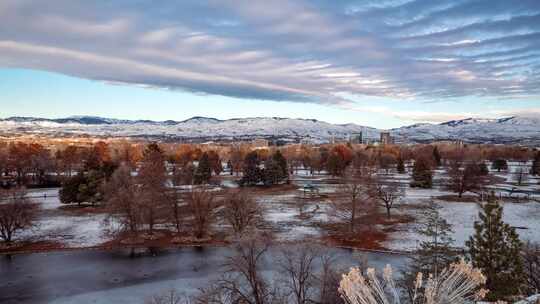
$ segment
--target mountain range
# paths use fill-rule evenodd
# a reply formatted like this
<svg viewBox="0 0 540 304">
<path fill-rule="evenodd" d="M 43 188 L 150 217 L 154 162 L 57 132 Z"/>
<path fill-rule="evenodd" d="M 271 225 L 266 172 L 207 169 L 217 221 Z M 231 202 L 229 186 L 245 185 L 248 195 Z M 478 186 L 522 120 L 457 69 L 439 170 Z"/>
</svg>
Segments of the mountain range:
<svg viewBox="0 0 540 304">
<path fill-rule="evenodd" d="M 333 139 L 347 139 L 356 134 L 362 132 L 364 138 L 370 140 L 378 139 L 381 132 L 390 132 L 395 141 L 401 143 L 429 142 L 444 140 L 459 140 L 472 143 L 510 143 L 528 145 L 540 145 L 540 117 L 515 116 L 497 119 L 481 119 L 471 118 L 460 120 L 454 120 L 438 124 L 423 123 L 387 130 L 383 130 L 355 124 L 333 124 L 312 119 L 304 119 L 269 117 L 239 118 L 223 120 L 206 117 L 195 117 L 182 121 L 121 120 L 91 116 L 73 116 L 66 118 L 53 119 L 29 117 L 12 117 L 0 120 L 0 135 L 6 137 L 24 135 L 33 135 L 53 137 L 80 136 L 119 137 L 173 139 L 192 141 L 225 140 L 247 140 L 257 138 L 269 138 L 292 142 L 302 140 L 307 140 L 317 143 L 329 142 Z"/>
</svg>

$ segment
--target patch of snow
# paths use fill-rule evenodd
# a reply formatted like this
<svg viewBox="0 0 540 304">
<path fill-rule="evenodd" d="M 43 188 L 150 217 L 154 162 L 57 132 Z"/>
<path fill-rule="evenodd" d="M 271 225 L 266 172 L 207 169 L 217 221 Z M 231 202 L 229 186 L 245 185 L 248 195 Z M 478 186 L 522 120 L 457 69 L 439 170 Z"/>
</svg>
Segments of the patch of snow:
<svg viewBox="0 0 540 304">
<path fill-rule="evenodd" d="M 47 210 L 57 209 L 62 205 L 59 199 L 59 188 L 52 188 L 48 189 L 30 189 L 27 193 L 27 197 L 33 201 L 39 203 L 41 208 Z"/>
</svg>

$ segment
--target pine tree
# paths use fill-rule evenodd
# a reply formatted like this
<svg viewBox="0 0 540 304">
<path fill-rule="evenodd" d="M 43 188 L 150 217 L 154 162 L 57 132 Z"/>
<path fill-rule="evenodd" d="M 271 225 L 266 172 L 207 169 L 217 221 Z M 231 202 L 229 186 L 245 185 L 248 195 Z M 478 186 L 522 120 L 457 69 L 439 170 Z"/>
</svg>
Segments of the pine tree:
<svg viewBox="0 0 540 304">
<path fill-rule="evenodd" d="M 147 145 L 144 152 L 143 151 L 143 156 L 146 157 L 151 154 L 156 153 L 156 156 L 159 152 L 159 154 L 163 154 L 163 152 L 157 143 L 151 143 Z"/>
<path fill-rule="evenodd" d="M 199 160 L 197 168 L 194 175 L 194 183 L 197 184 L 201 184 L 206 183 L 210 180 L 212 171 L 210 160 L 208 153 L 204 152 Z"/>
<path fill-rule="evenodd" d="M 540 151 L 538 151 L 535 155 L 532 165 L 530 174 L 531 173 L 533 175 L 540 175 Z"/>
<path fill-rule="evenodd" d="M 268 186 L 273 185 L 278 183 L 282 180 L 283 174 L 282 167 L 273 158 L 267 159 L 264 164 L 264 167 L 263 176 L 262 176 L 264 184 Z"/>
<path fill-rule="evenodd" d="M 487 296 L 487 300 L 491 301 L 508 299 L 512 296 L 518 295 L 524 279 L 523 265 L 520 256 L 520 252 L 522 244 L 514 228 L 509 225 L 502 220 L 503 209 L 497 201 L 493 192 L 479 214 L 480 221 L 475 223 L 475 233 L 466 243 L 474 267 L 481 269 L 483 274 L 487 276 L 486 288 L 490 291 Z"/>
<path fill-rule="evenodd" d="M 66 180 L 62 183 L 62 187 L 59 192 L 60 201 L 64 204 L 70 204 L 75 203 L 80 204 L 81 202 L 79 194 L 79 189 L 81 185 L 86 183 L 87 180 L 83 173 L 78 173 L 78 174 Z"/>
<path fill-rule="evenodd" d="M 433 150 L 433 157 L 437 166 L 440 166 L 441 164 L 441 156 L 437 146 L 435 146 Z"/>
<path fill-rule="evenodd" d="M 493 161 L 492 165 L 492 169 L 497 170 L 497 172 L 500 172 L 502 170 L 507 170 L 508 168 L 507 161 L 504 159 L 497 159 Z"/>
<path fill-rule="evenodd" d="M 256 151 L 252 151 L 245 156 L 243 167 L 243 176 L 240 182 L 241 185 L 255 185 L 261 181 L 262 177 L 262 172 L 260 168 L 259 169 L 260 161 L 258 155 Z"/>
<path fill-rule="evenodd" d="M 432 181 L 433 175 L 428 161 L 424 158 L 420 158 L 415 161 L 413 168 L 413 172 L 412 174 L 413 182 L 411 183 L 411 187 L 430 188 L 432 187 Z"/>
<path fill-rule="evenodd" d="M 278 150 L 273 154 L 272 158 L 273 160 L 278 166 L 280 168 L 279 179 L 282 180 L 288 177 L 288 170 L 287 161 L 280 151 Z"/>
<path fill-rule="evenodd" d="M 416 278 L 417 273 L 421 272 L 425 277 L 429 274 L 438 275 L 453 262 L 457 260 L 458 255 L 457 251 L 453 248 L 454 241 L 451 235 L 453 231 L 450 224 L 438 213 L 441 207 L 431 200 L 423 213 L 425 221 L 421 223 L 417 231 L 425 240 L 420 242 L 419 246 L 415 252 L 407 269 L 403 274 L 403 287 L 408 290 L 413 287 L 413 283 Z"/>
<path fill-rule="evenodd" d="M 287 161 L 278 149 L 272 156 L 272 157 L 266 160 L 264 164 L 264 169 L 262 172 L 262 180 L 266 186 L 277 184 L 284 180 L 288 178 L 288 172 Z"/>
<path fill-rule="evenodd" d="M 478 166 L 479 171 L 479 175 L 481 176 L 485 176 L 489 175 L 489 170 L 485 162 L 481 162 Z"/>
<path fill-rule="evenodd" d="M 438 274 L 447 266 L 457 258 L 457 253 L 452 247 L 454 241 L 451 235 L 453 232 L 450 224 L 440 215 L 439 211 L 440 207 L 432 199 L 424 212 L 425 220 L 418 229 L 418 233 L 426 238 L 427 240 L 420 242 L 420 246 L 416 254 L 422 258 L 418 260 L 420 266 L 420 270 L 426 273 Z"/>
<path fill-rule="evenodd" d="M 88 202 L 93 205 L 99 202 L 103 199 L 103 195 L 100 190 L 102 184 L 104 180 L 104 177 L 102 173 L 96 170 L 92 170 L 86 175 L 85 182 L 79 185 L 78 192 L 78 202 Z"/>
<path fill-rule="evenodd" d="M 215 151 L 211 150 L 207 152 L 207 154 L 211 171 L 217 176 L 221 175 L 220 174 L 223 170 L 222 162 L 220 158 L 218 153 Z"/>
<path fill-rule="evenodd" d="M 103 182 L 107 180 L 110 177 L 106 175 L 109 173 L 98 170 L 91 170 L 87 173 L 80 173 L 68 179 L 63 183 L 59 193 L 60 201 L 64 204 L 72 204 L 76 203 L 80 205 L 82 203 L 90 203 L 93 205 L 103 200 L 102 186 Z"/>
<path fill-rule="evenodd" d="M 403 159 L 400 157 L 402 156 L 400 156 L 397 161 L 397 168 L 396 168 L 398 173 L 402 174 L 405 173 L 405 167 Z"/>
<path fill-rule="evenodd" d="M 229 160 L 228 159 L 226 167 L 228 171 L 229 169 L 230 175 L 231 175 L 235 174 L 234 173 L 232 162 L 233 161 Z"/>
</svg>

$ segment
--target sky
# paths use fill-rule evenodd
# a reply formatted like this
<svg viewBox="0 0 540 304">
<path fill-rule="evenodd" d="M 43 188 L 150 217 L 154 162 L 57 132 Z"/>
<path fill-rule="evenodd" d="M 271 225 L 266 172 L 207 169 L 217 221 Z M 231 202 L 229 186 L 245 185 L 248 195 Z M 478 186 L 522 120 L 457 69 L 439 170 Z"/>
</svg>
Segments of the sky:
<svg viewBox="0 0 540 304">
<path fill-rule="evenodd" d="M 389 128 L 421 122 L 435 123 L 470 117 L 496 118 L 515 115 L 540 116 L 540 0 L 367 0 L 363 1 L 283 0 L 206 1 L 194 0 L 171 1 L 129 0 L 57 0 L 53 1 L 1 0 L 0 5 L 0 117 L 25 116 L 56 118 L 78 115 L 91 115 L 123 119 L 182 120 L 196 115 L 222 119 L 243 117 L 272 116 L 317 119 L 333 123 L 354 123 L 381 128 Z"/>
</svg>

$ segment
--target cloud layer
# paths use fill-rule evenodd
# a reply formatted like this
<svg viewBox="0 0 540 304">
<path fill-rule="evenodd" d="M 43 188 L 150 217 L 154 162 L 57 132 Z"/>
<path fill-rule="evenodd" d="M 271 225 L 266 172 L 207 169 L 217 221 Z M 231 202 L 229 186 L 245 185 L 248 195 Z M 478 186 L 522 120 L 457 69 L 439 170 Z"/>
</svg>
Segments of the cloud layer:
<svg viewBox="0 0 540 304">
<path fill-rule="evenodd" d="M 438 100 L 457 97 L 489 97 L 507 99 L 538 97 L 540 92 L 540 1 L 465 0 L 303 1 L 278 0 L 274 1 L 89 1 L 63 0 L 53 1 L 5 0 L 0 2 L 0 66 L 46 70 L 84 78 L 110 82 L 132 84 L 243 98 L 328 104 L 354 108 L 354 103 L 343 96 L 352 95 L 387 97 L 399 100 Z"/>
</svg>

